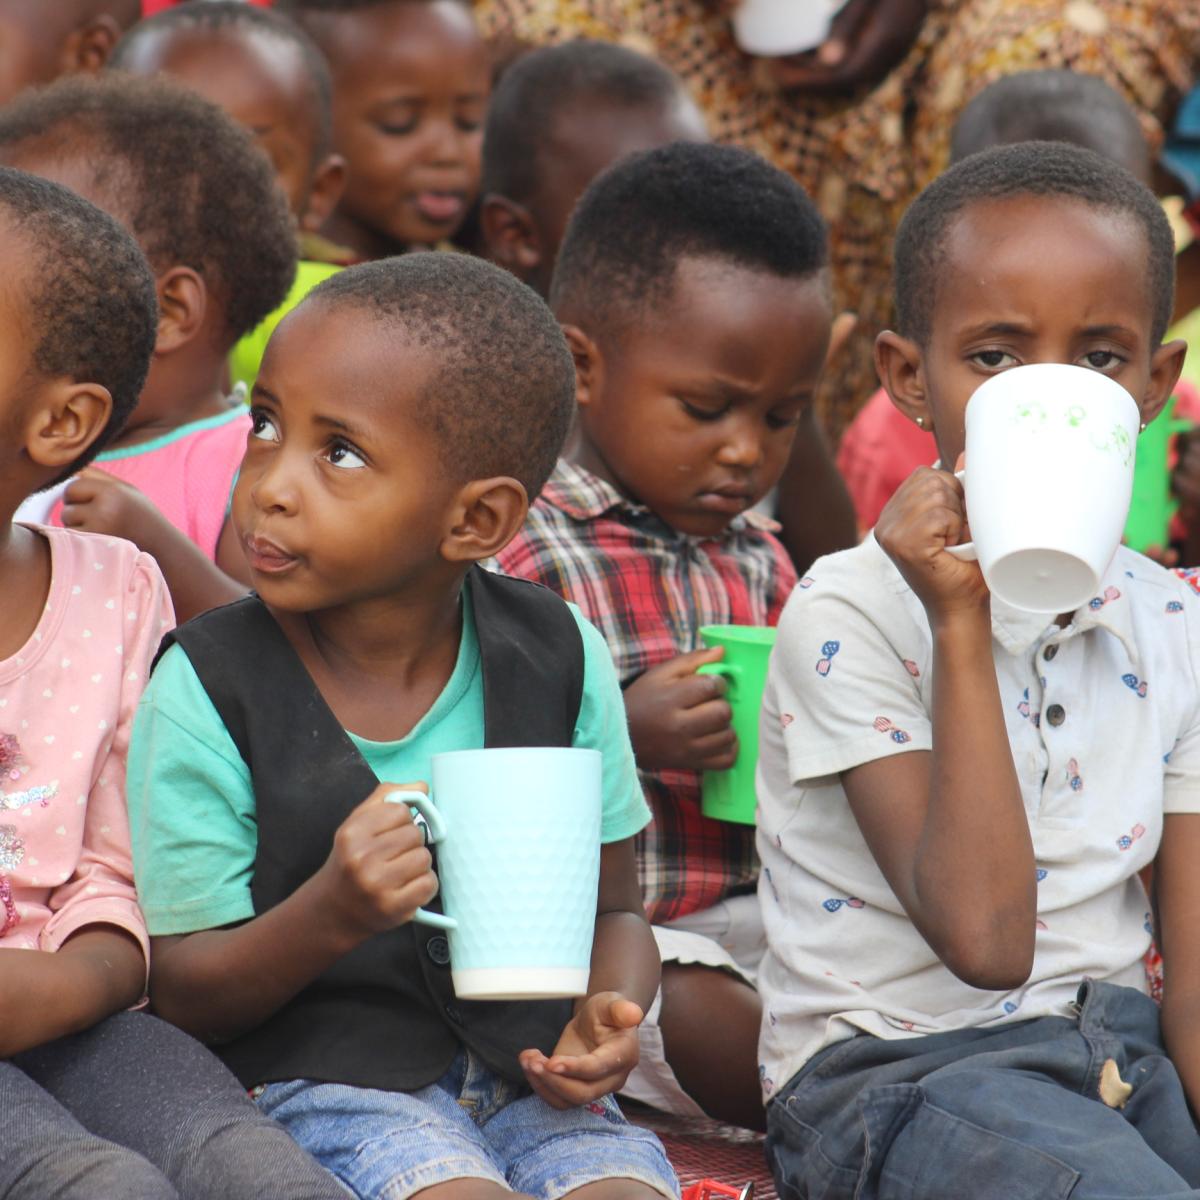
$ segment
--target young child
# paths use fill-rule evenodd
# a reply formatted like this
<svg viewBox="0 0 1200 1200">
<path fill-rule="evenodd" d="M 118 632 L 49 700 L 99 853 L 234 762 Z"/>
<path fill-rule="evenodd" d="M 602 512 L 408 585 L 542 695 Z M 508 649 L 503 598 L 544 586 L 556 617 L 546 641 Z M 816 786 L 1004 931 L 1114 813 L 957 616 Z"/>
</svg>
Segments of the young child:
<svg viewBox="0 0 1200 1200">
<path fill-rule="evenodd" d="M 0 162 L 62 182 L 111 213 L 134 233 L 156 273 L 160 316 L 154 359 L 137 407 L 122 432 L 92 468 L 73 481 L 49 514 L 53 523 L 126 537 L 155 557 L 168 581 L 177 613 L 187 616 L 244 593 L 245 560 L 227 519 L 229 496 L 251 423 L 243 407 L 224 393 L 225 362 L 232 344 L 279 304 L 291 283 L 296 255 L 293 223 L 264 156 L 228 116 L 172 81 L 137 79 L 112 72 L 96 80 L 63 80 L 0 109 Z"/>
<path fill-rule="evenodd" d="M 0 305 L 0 571 L 5 581 L 0 604 L 0 992 L 0 1196 L 59 1200 L 209 1198 L 256 1195 L 261 1178 L 272 1180 L 271 1196 L 333 1199 L 338 1186 L 246 1100 L 235 1079 L 200 1045 L 148 1014 L 125 1012 L 144 995 L 149 947 L 132 880 L 124 776 L 130 728 L 155 649 L 173 617 L 164 583 L 152 560 L 125 541 L 11 522 L 25 495 L 81 468 L 121 426 L 137 399 L 155 341 L 155 281 L 135 243 L 111 218 L 58 185 L 0 167 L 0 247 L 6 268 Z"/>
<path fill-rule="evenodd" d="M 1096 151 L 1132 172 L 1140 181 L 1149 184 L 1151 175 L 1150 150 L 1136 114 L 1120 94 L 1101 78 L 1060 68 L 1019 72 L 985 87 L 963 110 L 955 124 L 951 142 L 951 163 L 995 146 L 1035 140 L 1068 142 Z M 893 405 L 885 389 L 880 388 L 849 425 L 838 447 L 837 462 L 853 498 L 860 529 L 871 530 L 887 502 L 917 466 L 934 464 L 938 454 L 932 429 L 915 424 Z"/>
<path fill-rule="evenodd" d="M 6 104 L 26 89 L 50 82 L 62 75 L 80 72 L 93 73 L 102 68 L 122 31 L 135 23 L 141 14 L 140 0 L 55 0 L 51 3 L 41 3 L 36 0 L 0 0 L 0 105 Z"/>
<path fill-rule="evenodd" d="M 1200 955 L 1196 941 L 1200 844 L 1200 608 L 1183 580 L 1121 547 L 1093 601 L 1056 619 L 1015 611 L 989 595 L 978 566 L 945 553 L 967 535 L 960 482 L 947 470 L 919 469 L 899 490 L 862 546 L 819 562 L 785 609 L 766 689 L 759 774 L 760 888 L 769 946 L 759 978 L 765 1010 L 761 1048 L 772 1167 L 783 1195 L 841 1198 L 1179 1197 L 1200 1195 L 1200 1141 L 1189 1108 L 1200 1106 Z M 1157 199 L 1130 174 L 1095 153 L 1057 142 L 999 147 L 959 162 L 928 188 L 904 217 L 896 242 L 897 331 L 879 335 L 878 370 L 896 406 L 935 429 L 942 463 L 961 461 L 966 401 L 983 380 L 1022 363 L 1068 363 L 1099 371 L 1129 390 L 1148 423 L 1171 394 L 1185 345 L 1161 342 L 1172 309 L 1174 245 Z M 1147 995 L 1142 960 L 1154 926 L 1164 956 L 1166 987 L 1161 1015 Z M 1137 873 L 1156 861 L 1156 916 Z M 829 672 L 813 671 L 829 638 L 841 646 Z"/>
<path fill-rule="evenodd" d="M 543 583 L 577 604 L 605 634 L 623 687 L 633 746 L 655 821 L 638 845 L 643 897 L 664 962 L 662 992 L 642 1028 L 642 1065 L 628 1093 L 666 1109 L 761 1124 L 754 1055 L 761 1007 L 751 984 L 764 943 L 754 887 L 758 871 L 751 827 L 709 820 L 700 813 L 700 770 L 728 768 L 738 752 L 720 679 L 695 673 L 722 653 L 702 648 L 698 629 L 707 624 L 773 625 L 796 579 L 773 522 L 752 510 L 781 475 L 799 427 L 812 434 L 808 411 L 830 344 L 831 319 L 825 226 L 799 185 L 746 150 L 680 143 L 627 158 L 594 181 L 576 209 L 558 258 L 551 297 L 576 359 L 579 445 L 557 467 L 521 535 L 498 557 L 503 571 Z"/>
<path fill-rule="evenodd" d="M 486 47 L 475 28 L 470 6 L 460 0 L 278 0 L 276 7 L 302 24 L 326 54 L 333 74 L 334 147 L 349 165 L 348 184 L 325 232 L 365 260 L 443 243 L 461 227 L 478 193 L 483 122 L 490 90 L 491 66 Z"/>
<path fill-rule="evenodd" d="M 656 60 L 622 46 L 579 39 L 529 52 L 504 72 L 489 105 L 484 134 L 481 223 L 487 256 L 544 295 L 548 294 L 554 264 L 570 214 L 581 194 L 596 175 L 625 155 L 679 141 L 708 141 L 703 118 L 676 75 Z"/>
<path fill-rule="evenodd" d="M 281 319 L 315 286 L 337 270 L 337 265 L 324 261 L 330 245 L 316 235 L 336 205 L 345 185 L 345 161 L 331 151 L 332 84 L 328 65 L 318 47 L 298 25 L 277 13 L 236 0 L 213 0 L 174 8 L 142 21 L 116 45 L 109 66 L 140 76 L 166 74 L 224 110 L 251 133 L 271 160 L 301 234 L 302 255 L 293 285 L 283 304 L 236 344 L 229 359 L 232 381 L 251 387 L 269 337 Z"/>
<path fill-rule="evenodd" d="M 677 1185 L 656 1138 L 627 1124 L 611 1098 L 637 1060 L 636 1026 L 658 987 L 658 960 L 638 894 L 632 838 L 649 819 L 634 769 L 618 686 L 601 635 L 553 594 L 477 569 L 517 532 L 552 466 L 571 419 L 574 384 L 570 355 L 546 305 L 505 271 L 465 256 L 425 252 L 352 268 L 321 284 L 275 331 L 254 392 L 254 430 L 234 495 L 234 521 L 246 549 L 257 596 L 194 621 L 160 660 L 137 717 L 128 772 L 136 873 L 155 952 L 151 990 L 158 1013 L 210 1040 L 262 1104 L 360 1197 L 396 1200 L 442 1185 L 448 1199 L 521 1193 L 549 1200 L 585 1187 L 595 1200 L 676 1195 Z M 472 1003 L 454 997 L 445 937 L 409 920 L 437 891 L 428 853 L 406 807 L 383 802 L 402 780 L 429 781 L 432 753 L 490 745 L 588 746 L 603 751 L 604 843 L 589 996 L 576 1002 Z M 297 741 L 298 722 L 317 735 Z"/>
</svg>

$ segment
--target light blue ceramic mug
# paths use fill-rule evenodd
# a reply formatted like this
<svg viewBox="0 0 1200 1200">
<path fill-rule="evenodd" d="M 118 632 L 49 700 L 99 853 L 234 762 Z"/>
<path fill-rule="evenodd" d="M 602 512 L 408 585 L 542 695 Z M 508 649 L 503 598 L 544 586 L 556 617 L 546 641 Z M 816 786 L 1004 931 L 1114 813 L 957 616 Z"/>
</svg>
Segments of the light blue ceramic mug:
<svg viewBox="0 0 1200 1200">
<path fill-rule="evenodd" d="M 601 754 L 596 750 L 536 747 L 456 751 L 432 756 L 432 796 L 412 790 L 389 793 L 387 801 L 407 804 L 426 818 L 429 840 L 437 845 L 437 868 L 444 915 L 418 909 L 413 920 L 448 930 L 453 984 L 459 998 L 496 1000 L 561 998 L 587 994 L 598 895 L 601 817 Z"/>
</svg>

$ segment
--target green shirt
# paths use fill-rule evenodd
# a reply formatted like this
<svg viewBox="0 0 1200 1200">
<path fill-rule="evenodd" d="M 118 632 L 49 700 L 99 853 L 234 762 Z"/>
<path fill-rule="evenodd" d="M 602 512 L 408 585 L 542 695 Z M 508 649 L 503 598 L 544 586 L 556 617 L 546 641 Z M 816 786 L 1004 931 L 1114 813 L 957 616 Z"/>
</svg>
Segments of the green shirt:
<svg viewBox="0 0 1200 1200">
<path fill-rule="evenodd" d="M 152 936 L 187 933 L 246 920 L 255 915 L 250 890 L 257 847 L 255 797 L 248 769 L 181 647 L 172 646 L 160 661 L 139 703 L 128 756 L 128 803 L 138 897 Z M 585 645 L 584 686 L 573 746 L 600 750 L 603 756 L 603 809 L 601 839 L 606 844 L 634 836 L 648 823 L 650 815 L 637 778 L 621 693 L 609 651 L 600 633 L 570 605 Z M 348 734 L 381 781 L 397 783 L 429 781 L 432 755 L 449 751 L 484 747 L 483 689 L 479 645 L 465 592 L 463 630 L 456 665 L 442 693 L 407 736 L 394 742 L 374 742 Z"/>
</svg>

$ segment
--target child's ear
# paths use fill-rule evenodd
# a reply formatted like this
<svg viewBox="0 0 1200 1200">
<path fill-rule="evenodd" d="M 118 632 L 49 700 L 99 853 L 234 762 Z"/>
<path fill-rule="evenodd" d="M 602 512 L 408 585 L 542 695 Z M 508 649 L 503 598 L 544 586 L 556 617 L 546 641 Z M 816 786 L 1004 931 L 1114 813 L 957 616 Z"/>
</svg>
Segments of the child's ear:
<svg viewBox="0 0 1200 1200">
<path fill-rule="evenodd" d="M 933 419 L 926 393 L 921 350 L 917 343 L 886 329 L 878 335 L 875 345 L 875 360 L 878 376 L 896 408 L 909 419 L 929 432 L 933 432 Z"/>
<path fill-rule="evenodd" d="M 60 61 L 64 73 L 84 72 L 97 73 L 105 66 L 117 42 L 122 35 L 121 25 L 111 15 L 101 14 L 87 21 L 74 30 L 64 42 Z"/>
<path fill-rule="evenodd" d="M 471 481 L 460 492 L 451 528 L 442 541 L 441 552 L 444 559 L 457 563 L 480 562 L 495 556 L 515 537 L 523 525 L 529 510 L 529 500 L 524 485 L 510 476 Z"/>
<path fill-rule="evenodd" d="M 1143 426 L 1150 423 L 1161 411 L 1170 397 L 1178 381 L 1188 349 L 1187 342 L 1181 339 L 1177 339 L 1160 346 L 1151 359 L 1150 381 L 1146 392 L 1139 405 Z"/>
<path fill-rule="evenodd" d="M 299 222 L 301 230 L 311 233 L 317 233 L 332 214 L 341 198 L 347 183 L 347 164 L 342 156 L 331 153 L 324 158 L 315 169 L 304 212 L 300 216 Z"/>
<path fill-rule="evenodd" d="M 576 378 L 576 402 L 579 409 L 587 408 L 599 393 L 603 367 L 603 356 L 596 342 L 575 325 L 564 323 L 561 327 L 574 361 Z"/>
<path fill-rule="evenodd" d="M 100 384 L 62 381 L 49 387 L 30 413 L 25 425 L 25 447 L 27 455 L 36 465 L 58 471 L 67 467 L 85 453 L 105 429 L 112 414 L 113 403 L 110 392 Z"/>
<path fill-rule="evenodd" d="M 534 277 L 543 261 L 543 255 L 532 216 L 526 208 L 500 195 L 489 192 L 482 201 L 480 217 L 486 256 L 526 283 Z"/>
<path fill-rule="evenodd" d="M 159 317 L 155 347 L 155 356 L 163 356 L 173 352 L 193 341 L 203 327 L 208 309 L 206 284 L 197 272 L 187 267 L 176 265 L 157 277 L 156 284 L 159 309 Z"/>
</svg>

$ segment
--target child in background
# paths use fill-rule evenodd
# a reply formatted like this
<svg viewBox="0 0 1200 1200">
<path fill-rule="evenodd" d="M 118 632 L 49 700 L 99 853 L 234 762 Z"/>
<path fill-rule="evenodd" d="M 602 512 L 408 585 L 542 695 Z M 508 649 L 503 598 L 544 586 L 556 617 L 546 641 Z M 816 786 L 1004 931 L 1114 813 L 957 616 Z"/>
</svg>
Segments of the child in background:
<svg viewBox="0 0 1200 1200">
<path fill-rule="evenodd" d="M 760 890 L 770 946 L 759 977 L 765 1010 L 761 1049 L 772 1165 L 782 1195 L 851 1199 L 1038 1196 L 1080 1199 L 1200 1196 L 1200 1141 L 1189 1107 L 1200 1108 L 1200 875 L 1200 607 L 1186 582 L 1127 548 L 1119 548 L 1095 599 L 1058 619 L 1017 611 L 990 596 L 978 567 L 945 552 L 967 535 L 961 485 L 950 471 L 921 468 L 899 489 L 863 546 L 819 562 L 785 609 L 765 694 L 759 776 Z M 1172 392 L 1186 347 L 1161 341 L 1172 309 L 1174 248 L 1170 227 L 1153 193 L 1106 157 L 1059 143 L 1026 142 L 966 158 L 929 186 L 904 217 L 895 244 L 898 331 L 880 335 L 876 361 L 895 405 L 935 428 L 942 463 L 960 462 L 967 400 L 982 381 L 1023 363 L 1068 363 L 1098 371 L 1127 389 L 1149 423 Z M 1165 959 L 1162 1015 L 1147 994 L 1142 959 L 1154 930 Z M 842 646 L 828 674 L 812 670 L 827 638 Z M 1154 861 L 1157 902 L 1154 916 L 1137 872 Z"/>
<path fill-rule="evenodd" d="M 631 1079 L 627 1094 L 673 1111 L 714 1115 L 746 1125 L 761 1124 L 754 1053 L 761 1008 L 752 981 L 764 944 L 754 887 L 758 872 L 751 827 L 709 820 L 700 813 L 700 770 L 729 768 L 738 752 L 720 679 L 695 672 L 722 652 L 701 648 L 699 628 L 707 624 L 773 625 L 796 579 L 773 522 L 752 509 L 776 483 L 806 416 L 830 346 L 831 320 L 825 226 L 799 185 L 749 152 L 709 145 L 680 143 L 626 158 L 594 181 L 575 210 L 559 255 L 550 296 L 576 361 L 579 445 L 555 469 L 524 530 L 498 558 L 501 570 L 542 583 L 574 602 L 605 633 L 623 687 L 633 747 L 655 820 L 638 845 L 643 898 L 664 961 L 662 990 L 642 1028 L 642 1068 Z"/>
<path fill-rule="evenodd" d="M 592 1200 L 674 1197 L 678 1186 L 654 1135 L 628 1125 L 612 1099 L 638 1058 L 635 1028 L 658 986 L 658 960 L 638 893 L 632 837 L 647 823 L 610 656 L 600 635 L 556 595 L 477 569 L 517 532 L 551 468 L 571 420 L 574 382 L 570 353 L 546 305 L 503 270 L 462 255 L 420 253 L 351 268 L 320 285 L 275 331 L 253 394 L 254 430 L 234 495 L 234 521 L 245 546 L 257 596 L 193 621 L 161 658 L 137 717 L 128 772 L 136 874 L 155 953 L 151 992 L 158 1013 L 212 1041 L 263 1105 L 363 1200 L 400 1200 L 431 1187 L 449 1198 L 523 1194 L 551 1200 L 585 1187 Z M 454 997 L 445 937 L 409 918 L 437 892 L 428 852 L 406 806 L 384 803 L 398 780 L 429 781 L 432 753 L 487 745 L 587 746 L 603 752 L 603 815 L 599 897 L 589 995 L 575 1002 L 470 1003 Z M 297 742 L 297 721 L 321 735 Z"/>
<path fill-rule="evenodd" d="M 141 9 L 139 0 L 30 0 L 0 0 L 0 105 L 6 104 L 26 89 L 48 83 L 62 75 L 79 72 L 94 73 L 103 67 L 122 31 L 138 21 Z"/>
<path fill-rule="evenodd" d="M 0 571 L 5 581 L 0 608 L 0 991 L 0 1194 L 11 1200 L 96 1200 L 100 1197 L 201 1200 L 258 1194 L 260 1179 L 272 1180 L 271 1196 L 333 1200 L 338 1186 L 249 1103 L 232 1076 L 202 1047 L 155 1017 L 126 1011 L 144 995 L 149 947 L 133 884 L 124 793 L 125 757 L 136 705 L 160 638 L 173 621 L 165 584 L 151 559 L 123 540 L 12 523 L 12 515 L 25 495 L 83 467 L 133 410 L 155 343 L 155 281 L 135 243 L 111 218 L 60 186 L 0 167 L 0 246 L 6 281 L 0 300 L 0 424 L 6 432 L 0 451 Z"/>
<path fill-rule="evenodd" d="M 1094 150 L 1133 173 L 1142 183 L 1150 183 L 1151 164 L 1149 147 L 1136 114 L 1116 90 L 1099 78 L 1063 69 L 1021 71 L 984 88 L 963 110 L 955 124 L 951 142 L 951 164 L 991 147 L 1029 141 L 1062 141 Z M 890 497 L 918 466 L 934 464 L 938 454 L 933 428 L 917 425 L 892 404 L 885 388 L 879 388 L 846 430 L 838 449 L 837 462 L 853 498 L 860 529 L 871 530 Z"/>
<path fill-rule="evenodd" d="M 271 160 L 300 232 L 302 256 L 293 285 L 284 303 L 236 343 L 230 357 L 231 381 L 251 387 L 268 340 L 279 321 L 318 283 L 335 272 L 338 266 L 322 260 L 329 245 L 316 235 L 338 202 L 345 184 L 345 161 L 331 151 L 332 81 L 324 55 L 300 27 L 280 14 L 236 0 L 210 0 L 175 8 L 139 23 L 117 46 L 109 61 L 110 67 L 138 75 L 167 74 L 222 109 L 252 134 Z"/>
<path fill-rule="evenodd" d="M 678 78 L 657 60 L 621 46 L 582 39 L 535 50 L 522 57 L 503 73 L 489 106 L 484 134 L 481 225 L 488 257 L 546 296 L 558 251 L 574 204 L 595 176 L 625 155 L 679 141 L 708 141 L 703 119 Z"/>
<path fill-rule="evenodd" d="M 324 232 L 363 260 L 390 256 L 415 248 L 437 246 L 460 228 L 479 192 L 481 134 L 490 90 L 491 66 L 486 47 L 475 28 L 470 6 L 460 0 L 278 0 L 276 8 L 300 22 L 326 54 L 333 74 L 334 147 L 349 165 L 348 184 Z"/>
<path fill-rule="evenodd" d="M 295 266 L 294 226 L 267 161 L 245 132 L 219 110 L 171 81 L 138 79 L 112 73 L 95 80 L 64 80 L 0 110 L 0 161 L 64 183 L 115 216 L 134 233 L 156 273 L 161 318 L 154 358 L 139 403 L 122 432 L 92 468 L 71 482 L 50 515 L 53 523 L 126 537 L 155 557 L 168 581 L 178 615 L 189 615 L 244 594 L 245 562 L 227 519 L 229 498 L 250 423 L 244 408 L 224 392 L 226 361 L 231 345 L 280 303 L 291 283 Z"/>
</svg>

